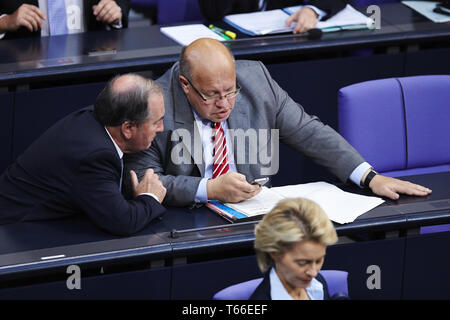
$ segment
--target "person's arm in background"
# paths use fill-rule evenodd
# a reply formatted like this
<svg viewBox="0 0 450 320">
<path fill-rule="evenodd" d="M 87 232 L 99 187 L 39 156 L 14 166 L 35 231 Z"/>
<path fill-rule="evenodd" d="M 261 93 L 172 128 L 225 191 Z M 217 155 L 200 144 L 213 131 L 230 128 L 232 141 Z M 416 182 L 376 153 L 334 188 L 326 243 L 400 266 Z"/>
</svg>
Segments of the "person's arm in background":
<svg viewBox="0 0 450 320">
<path fill-rule="evenodd" d="M 42 28 L 42 21 L 46 19 L 46 17 L 39 8 L 33 5 L 23 4 L 16 10 L 10 14 L 1 14 L 0 23 L 0 39 L 8 32 L 13 32 L 17 30 L 22 27 L 26 28 L 29 32 L 36 32 Z"/>
<path fill-rule="evenodd" d="M 338 12 L 344 8 L 346 4 L 340 0 L 312 0 L 309 5 L 302 8 L 290 16 L 286 21 L 286 26 L 290 26 L 292 22 L 297 22 L 293 30 L 293 34 L 299 33 L 303 33 L 315 27 L 318 21 L 327 19 Z"/>
<path fill-rule="evenodd" d="M 346 2 L 342 0 L 311 0 L 309 4 L 310 5 L 315 7 L 321 10 L 326 12 L 326 16 L 321 19 L 322 20 L 326 20 L 340 11 L 345 8 L 346 4 Z"/>
<path fill-rule="evenodd" d="M 203 15 L 207 20 L 212 21 L 217 21 L 223 19 L 224 16 L 231 13 L 233 5 L 233 0 L 217 0 L 213 1 L 209 0 L 198 0 L 200 9 Z"/>
<path fill-rule="evenodd" d="M 244 13 L 258 11 L 258 0 L 198 0 L 199 6 L 202 13 L 206 20 L 211 21 L 218 21 L 223 19 L 225 15 L 231 14 Z"/>
<path fill-rule="evenodd" d="M 96 21 L 109 25 L 114 28 L 126 28 L 128 25 L 128 17 L 130 6 L 130 0 L 101 0 L 96 4 L 92 5 L 91 11 Z"/>
</svg>

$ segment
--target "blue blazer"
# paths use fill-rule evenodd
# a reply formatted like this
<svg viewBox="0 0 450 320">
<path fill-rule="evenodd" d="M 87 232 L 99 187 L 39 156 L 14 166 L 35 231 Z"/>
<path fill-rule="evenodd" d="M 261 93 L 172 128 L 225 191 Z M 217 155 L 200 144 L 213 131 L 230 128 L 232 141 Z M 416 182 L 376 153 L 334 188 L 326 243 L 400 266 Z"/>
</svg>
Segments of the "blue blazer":
<svg viewBox="0 0 450 320">
<path fill-rule="evenodd" d="M 88 107 L 75 112 L 62 119 L 50 128 L 25 151 L 0 177 L 0 225 L 18 221 L 27 221 L 60 218 L 83 213 L 102 229 L 118 235 L 128 235 L 136 232 L 143 228 L 153 219 L 161 215 L 166 209 L 151 196 L 141 195 L 129 201 L 124 198 L 120 189 L 121 161 L 113 143 L 105 129 L 95 118 L 92 107 Z"/>
<path fill-rule="evenodd" d="M 270 279 L 270 268 L 265 274 L 263 280 L 258 286 L 252 294 L 249 299 L 250 300 L 272 300 L 270 292 L 271 292 Z M 329 300 L 330 298 L 327 284 L 323 276 L 319 273 L 317 275 L 315 279 L 322 283 L 324 292 L 324 300 Z"/>
</svg>

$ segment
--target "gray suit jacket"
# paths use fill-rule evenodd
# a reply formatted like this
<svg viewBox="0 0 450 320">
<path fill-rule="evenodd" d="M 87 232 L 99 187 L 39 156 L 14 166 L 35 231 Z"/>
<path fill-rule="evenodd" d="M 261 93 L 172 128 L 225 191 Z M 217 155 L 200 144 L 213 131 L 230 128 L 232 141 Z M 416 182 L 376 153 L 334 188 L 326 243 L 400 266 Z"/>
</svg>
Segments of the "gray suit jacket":
<svg viewBox="0 0 450 320">
<path fill-rule="evenodd" d="M 364 161 L 357 151 L 352 147 L 334 130 L 321 122 L 317 117 L 307 114 L 302 106 L 293 101 L 278 85 L 271 77 L 268 71 L 261 62 L 240 60 L 235 62 L 237 79 L 242 88 L 241 92 L 236 98 L 235 106 L 228 120 L 228 125 L 240 138 L 233 139 L 233 148 L 237 170 L 246 176 L 248 181 L 264 176 L 276 174 L 277 168 L 278 140 L 292 147 L 328 169 L 342 181 L 346 181 L 353 170 Z M 178 62 L 157 81 L 163 86 L 165 106 L 164 132 L 158 134 L 149 149 L 139 153 L 125 156 L 125 172 L 134 169 L 140 179 L 148 168 L 152 168 L 159 176 L 167 190 L 167 195 L 163 203 L 174 206 L 185 206 L 193 204 L 199 183 L 205 172 L 203 157 L 202 144 L 190 105 L 178 81 L 179 69 Z M 242 136 L 242 132 L 247 138 L 243 144 Z"/>
</svg>

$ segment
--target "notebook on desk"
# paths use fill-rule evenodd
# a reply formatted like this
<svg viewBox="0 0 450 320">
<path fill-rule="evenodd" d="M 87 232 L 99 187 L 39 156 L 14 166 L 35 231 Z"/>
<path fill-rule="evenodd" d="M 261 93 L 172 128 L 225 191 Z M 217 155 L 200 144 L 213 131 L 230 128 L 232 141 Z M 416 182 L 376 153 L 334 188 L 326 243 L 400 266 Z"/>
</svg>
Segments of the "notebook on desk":
<svg viewBox="0 0 450 320">
<path fill-rule="evenodd" d="M 210 38 L 215 39 L 219 41 L 225 41 L 225 39 L 221 37 L 216 33 L 211 30 L 202 24 L 187 24 L 189 25 L 184 25 L 165 27 L 161 27 L 160 30 L 163 34 L 174 40 L 180 44 L 186 46 L 196 40 L 200 38 Z"/>
<path fill-rule="evenodd" d="M 292 32 L 293 28 L 295 24 L 288 27 L 285 26 L 285 22 L 291 14 L 299 10 L 303 6 L 299 5 L 282 9 L 230 15 L 225 16 L 224 21 L 243 33 L 254 36 L 271 34 Z M 349 4 L 345 8 L 329 19 L 325 21 L 319 21 L 316 27 L 320 29 L 324 32 L 330 32 L 342 30 L 369 29 L 374 25 L 374 21 L 355 9 Z"/>
</svg>

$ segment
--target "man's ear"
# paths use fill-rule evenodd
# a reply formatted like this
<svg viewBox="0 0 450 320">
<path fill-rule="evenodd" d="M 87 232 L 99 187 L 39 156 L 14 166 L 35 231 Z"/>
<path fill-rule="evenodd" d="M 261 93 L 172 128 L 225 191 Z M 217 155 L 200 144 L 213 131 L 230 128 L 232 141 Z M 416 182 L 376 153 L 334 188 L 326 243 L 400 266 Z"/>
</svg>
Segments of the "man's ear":
<svg viewBox="0 0 450 320">
<path fill-rule="evenodd" d="M 182 88 L 185 94 L 188 94 L 189 90 L 189 83 L 185 77 L 181 75 L 179 75 L 179 81 Z"/>
<path fill-rule="evenodd" d="M 121 124 L 121 132 L 125 140 L 129 140 L 134 136 L 136 129 L 136 124 L 134 124 L 128 121 L 125 122 Z"/>
</svg>

